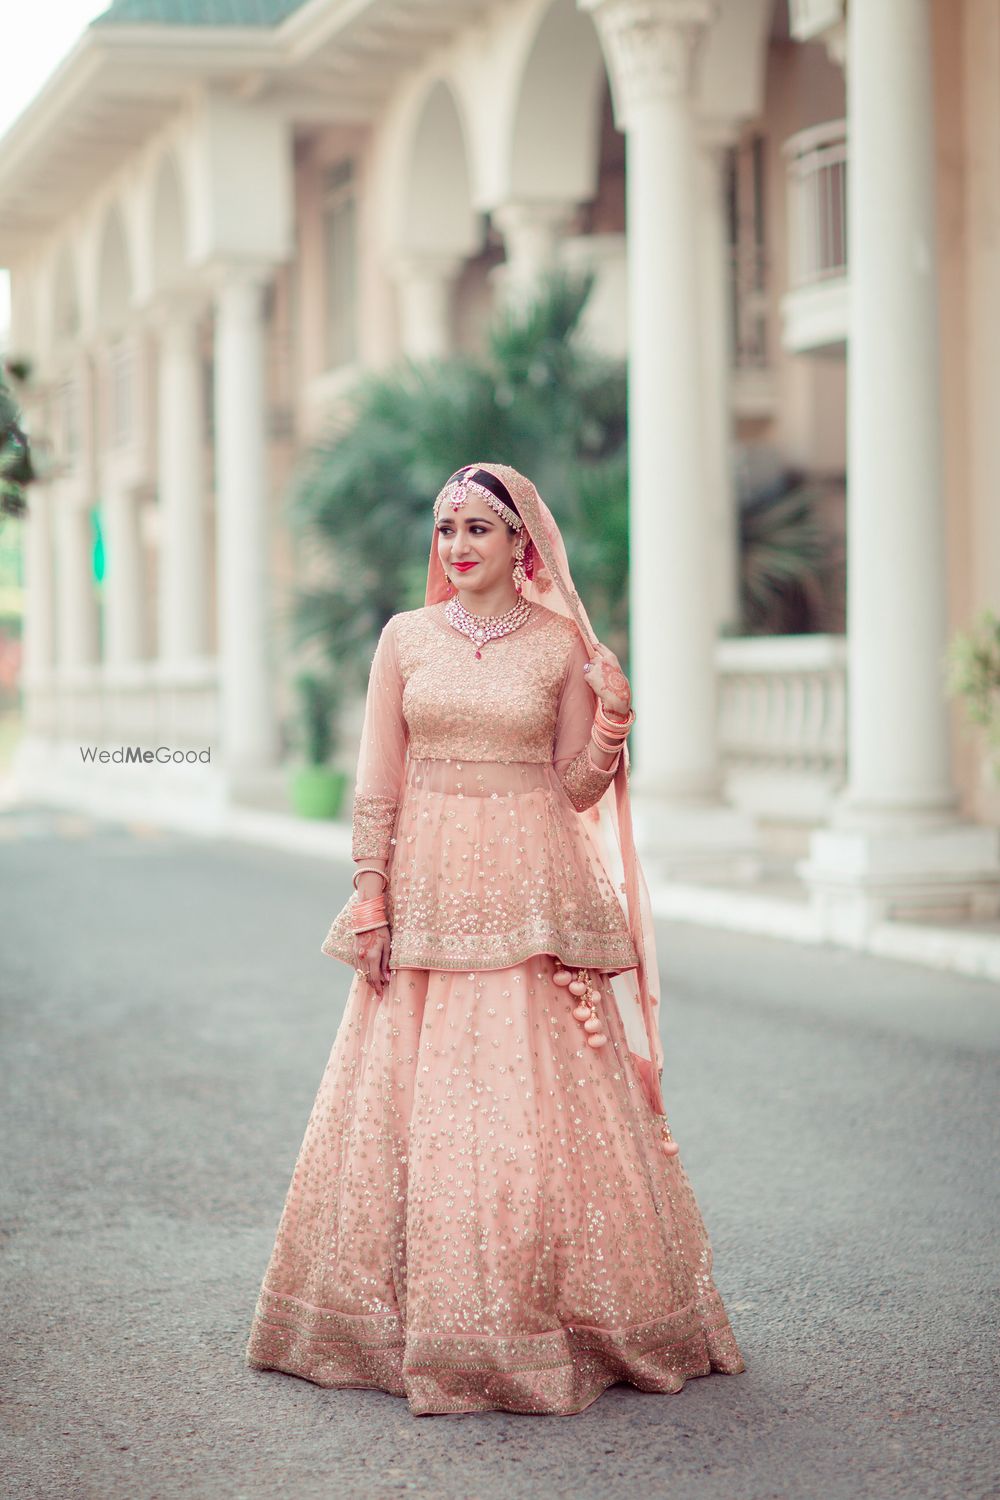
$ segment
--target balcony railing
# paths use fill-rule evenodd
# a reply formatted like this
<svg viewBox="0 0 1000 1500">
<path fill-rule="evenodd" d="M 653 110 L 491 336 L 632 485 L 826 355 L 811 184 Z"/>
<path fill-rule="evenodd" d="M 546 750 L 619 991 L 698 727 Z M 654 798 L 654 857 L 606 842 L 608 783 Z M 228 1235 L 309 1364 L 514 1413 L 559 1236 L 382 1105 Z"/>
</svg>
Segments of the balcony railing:
<svg viewBox="0 0 1000 1500">
<path fill-rule="evenodd" d="M 178 668 L 166 668 L 154 663 L 111 669 L 98 667 L 82 668 L 26 682 L 25 705 L 26 724 L 30 733 L 75 743 L 100 745 L 139 744 L 148 750 L 164 744 L 172 749 L 202 748 L 215 742 L 218 730 L 219 671 L 217 661 L 208 659 Z"/>
<path fill-rule="evenodd" d="M 797 133 L 785 142 L 783 150 L 787 160 L 787 194 L 789 241 L 789 289 L 796 290 L 845 276 L 847 271 L 847 177 L 848 155 L 847 122 L 836 119 Z"/>
<path fill-rule="evenodd" d="M 734 803 L 766 819 L 806 825 L 825 821 L 835 794 L 847 777 L 847 642 L 844 636 L 812 635 L 734 639 L 718 642 L 715 655 L 719 679 L 719 738 L 727 792 Z"/>
</svg>

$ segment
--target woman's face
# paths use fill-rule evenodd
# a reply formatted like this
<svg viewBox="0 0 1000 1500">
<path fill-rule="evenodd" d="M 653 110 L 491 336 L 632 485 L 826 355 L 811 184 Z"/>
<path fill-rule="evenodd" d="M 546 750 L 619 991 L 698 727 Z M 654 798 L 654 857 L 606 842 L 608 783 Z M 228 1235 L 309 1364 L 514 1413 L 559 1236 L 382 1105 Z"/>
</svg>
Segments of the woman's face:
<svg viewBox="0 0 1000 1500">
<path fill-rule="evenodd" d="M 513 555 L 518 546 L 519 534 L 511 532 L 504 520 L 483 501 L 470 495 L 456 513 L 447 503 L 443 508 L 437 523 L 438 555 L 446 575 L 456 588 L 472 593 L 496 590 L 502 583 L 512 584 Z M 475 564 L 469 567 L 459 567 L 461 563 Z"/>
</svg>

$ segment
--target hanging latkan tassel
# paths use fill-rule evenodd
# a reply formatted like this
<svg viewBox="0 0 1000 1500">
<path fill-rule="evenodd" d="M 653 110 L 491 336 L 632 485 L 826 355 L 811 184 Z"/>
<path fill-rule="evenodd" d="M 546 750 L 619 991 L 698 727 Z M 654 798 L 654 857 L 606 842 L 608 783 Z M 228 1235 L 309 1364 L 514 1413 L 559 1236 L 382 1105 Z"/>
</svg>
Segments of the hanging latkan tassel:
<svg viewBox="0 0 1000 1500">
<path fill-rule="evenodd" d="M 597 1005 L 600 998 L 599 992 L 591 985 L 588 968 L 578 968 L 575 972 L 559 967 L 553 974 L 553 982 L 560 987 L 566 987 L 572 995 L 580 997 L 580 1003 L 575 1006 L 572 1013 L 587 1034 L 586 1041 L 591 1048 L 598 1049 L 606 1045 L 608 1039 L 602 1028 L 602 1023 L 597 1010 Z"/>
<path fill-rule="evenodd" d="M 553 975 L 553 984 L 567 988 L 571 994 L 581 999 L 571 1012 L 587 1034 L 586 1041 L 591 1048 L 598 1049 L 606 1045 L 608 1039 L 602 1028 L 602 1023 L 597 1011 L 597 1005 L 600 998 L 599 992 L 591 985 L 588 968 L 577 968 L 575 972 L 558 966 Z M 672 1139 L 666 1117 L 661 1115 L 658 1119 L 660 1131 L 659 1147 L 665 1156 L 672 1157 L 679 1153 L 679 1145 Z"/>
<path fill-rule="evenodd" d="M 658 1116 L 658 1120 L 661 1134 L 659 1143 L 661 1151 L 668 1157 L 676 1156 L 679 1152 L 679 1146 L 672 1138 L 666 1116 Z"/>
</svg>

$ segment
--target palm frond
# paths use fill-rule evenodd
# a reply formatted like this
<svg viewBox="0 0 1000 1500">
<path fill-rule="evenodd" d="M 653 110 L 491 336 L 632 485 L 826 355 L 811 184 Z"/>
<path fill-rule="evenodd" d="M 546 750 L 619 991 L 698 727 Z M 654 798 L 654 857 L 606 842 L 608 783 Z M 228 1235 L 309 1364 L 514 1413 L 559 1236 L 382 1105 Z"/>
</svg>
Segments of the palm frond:
<svg viewBox="0 0 1000 1500">
<path fill-rule="evenodd" d="M 798 471 L 789 470 L 748 497 L 741 506 L 739 546 L 741 563 L 742 610 L 745 627 L 751 634 L 782 634 L 810 632 L 825 609 L 828 580 L 833 577 L 835 563 L 831 541 L 816 509 L 823 496 L 822 486 L 806 482 Z"/>
</svg>

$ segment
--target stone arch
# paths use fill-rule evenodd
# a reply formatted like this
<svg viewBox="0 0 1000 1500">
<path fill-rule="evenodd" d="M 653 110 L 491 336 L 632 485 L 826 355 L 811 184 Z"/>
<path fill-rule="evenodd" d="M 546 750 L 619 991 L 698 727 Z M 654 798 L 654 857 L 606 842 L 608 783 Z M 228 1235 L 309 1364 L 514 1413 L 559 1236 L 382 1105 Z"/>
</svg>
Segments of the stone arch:
<svg viewBox="0 0 1000 1500">
<path fill-rule="evenodd" d="M 476 241 L 476 222 L 471 199 L 471 177 L 465 133 L 456 97 L 447 83 L 439 79 L 432 84 L 417 111 L 409 145 L 403 156 L 396 247 L 408 253 L 434 252 L 464 256 L 473 252 Z"/>
<path fill-rule="evenodd" d="M 158 289 L 177 281 L 182 273 L 187 259 L 188 231 L 188 214 L 180 175 L 173 153 L 167 153 L 160 161 L 155 173 L 150 210 L 151 220 L 150 230 L 152 287 Z"/>
<path fill-rule="evenodd" d="M 505 176 L 511 198 L 587 200 L 596 191 L 602 98 L 606 83 L 606 70 L 595 27 L 590 17 L 580 12 L 574 0 L 550 0 L 537 15 L 513 89 L 513 111 L 508 139 L 508 160 Z"/>
<path fill-rule="evenodd" d="M 52 293 L 52 343 L 56 346 L 72 341 L 78 336 L 81 325 L 80 299 L 77 268 L 69 244 L 63 244 L 58 253 L 53 274 Z"/>
<path fill-rule="evenodd" d="M 108 211 L 100 235 L 97 265 L 97 289 L 96 310 L 98 326 L 105 332 L 116 333 L 124 327 L 132 303 L 134 282 L 122 215 L 118 207 L 113 205 Z"/>
</svg>

